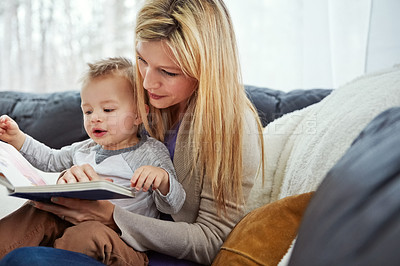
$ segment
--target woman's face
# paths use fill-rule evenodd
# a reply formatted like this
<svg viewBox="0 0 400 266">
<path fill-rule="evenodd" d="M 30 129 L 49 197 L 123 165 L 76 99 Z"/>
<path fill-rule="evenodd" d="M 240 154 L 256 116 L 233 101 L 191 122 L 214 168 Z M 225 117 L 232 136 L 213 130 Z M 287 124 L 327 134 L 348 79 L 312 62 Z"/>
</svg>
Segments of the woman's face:
<svg viewBox="0 0 400 266">
<path fill-rule="evenodd" d="M 138 65 L 140 73 L 143 79 L 143 87 L 147 92 L 150 100 L 150 104 L 157 108 L 161 109 L 176 106 L 179 113 L 186 111 L 188 101 L 196 89 L 196 79 L 186 76 L 181 70 L 175 62 L 174 58 L 170 49 L 163 41 L 143 41 L 138 43 L 136 48 L 138 59 Z"/>
</svg>

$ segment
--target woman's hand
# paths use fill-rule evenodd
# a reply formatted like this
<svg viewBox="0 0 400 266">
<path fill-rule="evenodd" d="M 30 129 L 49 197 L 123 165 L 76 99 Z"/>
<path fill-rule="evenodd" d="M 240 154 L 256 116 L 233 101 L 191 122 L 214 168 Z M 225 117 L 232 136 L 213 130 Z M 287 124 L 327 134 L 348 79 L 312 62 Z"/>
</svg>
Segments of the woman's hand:
<svg viewBox="0 0 400 266">
<path fill-rule="evenodd" d="M 57 184 L 71 183 L 81 182 L 85 182 L 97 180 L 101 180 L 101 179 L 90 164 L 84 164 L 79 166 L 75 165 L 73 166 L 69 169 L 64 172 L 63 173 L 59 178 L 57 182 Z"/>
<path fill-rule="evenodd" d="M 96 200 L 98 201 L 66 198 L 54 197 L 50 199 L 52 203 L 36 202 L 30 203 L 35 207 L 44 211 L 50 212 L 58 216 L 62 219 L 72 223 L 76 225 L 86 221 L 98 221 L 108 226 L 117 232 L 118 228 L 113 219 L 114 205 L 110 202 L 106 200 Z"/>
</svg>

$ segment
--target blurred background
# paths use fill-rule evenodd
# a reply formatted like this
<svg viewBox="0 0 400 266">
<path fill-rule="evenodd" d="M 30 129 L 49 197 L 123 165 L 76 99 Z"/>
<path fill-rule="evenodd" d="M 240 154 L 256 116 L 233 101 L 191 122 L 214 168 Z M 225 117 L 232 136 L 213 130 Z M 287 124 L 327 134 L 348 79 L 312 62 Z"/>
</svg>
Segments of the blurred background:
<svg viewBox="0 0 400 266">
<path fill-rule="evenodd" d="M 300 88 L 335 88 L 361 75 L 387 68 L 400 63 L 400 0 L 224 0 L 232 16 L 237 38 L 242 66 L 243 83 L 248 84 L 287 91 Z M 0 0 L 0 91 L 8 90 L 34 92 L 50 92 L 80 89 L 78 81 L 88 62 L 112 56 L 121 56 L 134 57 L 133 35 L 136 13 L 143 1 L 139 0 Z"/>
</svg>

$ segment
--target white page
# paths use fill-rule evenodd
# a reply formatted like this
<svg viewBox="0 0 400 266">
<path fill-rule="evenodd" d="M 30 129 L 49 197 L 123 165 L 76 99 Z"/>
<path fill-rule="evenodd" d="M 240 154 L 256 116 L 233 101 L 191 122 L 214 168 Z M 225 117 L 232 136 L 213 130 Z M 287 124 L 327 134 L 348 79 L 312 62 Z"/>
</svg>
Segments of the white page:
<svg viewBox="0 0 400 266">
<path fill-rule="evenodd" d="M 19 186 L 44 185 L 46 185 L 46 183 L 33 166 L 12 146 L 6 143 L 0 141 L 0 170 L 7 178 L 11 183 L 14 187 Z"/>
</svg>

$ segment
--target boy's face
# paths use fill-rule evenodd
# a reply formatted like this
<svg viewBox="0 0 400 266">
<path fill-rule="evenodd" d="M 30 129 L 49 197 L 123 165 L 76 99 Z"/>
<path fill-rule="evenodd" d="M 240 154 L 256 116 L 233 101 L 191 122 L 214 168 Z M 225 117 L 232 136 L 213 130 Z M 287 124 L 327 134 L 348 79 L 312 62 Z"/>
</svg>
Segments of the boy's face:
<svg viewBox="0 0 400 266">
<path fill-rule="evenodd" d="M 88 82 L 86 86 L 82 88 L 81 95 L 81 106 L 84 117 L 84 126 L 87 133 L 95 142 L 101 145 L 104 149 L 111 150 L 116 150 L 132 146 L 138 142 L 137 133 L 137 129 L 141 122 L 140 116 L 137 114 L 133 91 L 129 82 L 123 77 L 112 75 L 108 75 L 96 78 Z"/>
</svg>

